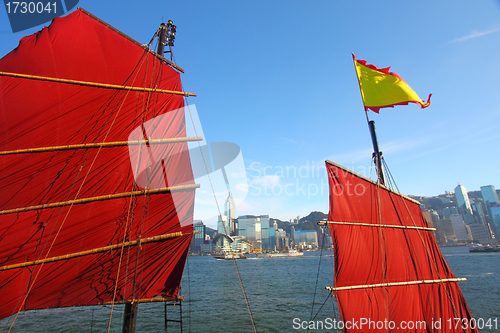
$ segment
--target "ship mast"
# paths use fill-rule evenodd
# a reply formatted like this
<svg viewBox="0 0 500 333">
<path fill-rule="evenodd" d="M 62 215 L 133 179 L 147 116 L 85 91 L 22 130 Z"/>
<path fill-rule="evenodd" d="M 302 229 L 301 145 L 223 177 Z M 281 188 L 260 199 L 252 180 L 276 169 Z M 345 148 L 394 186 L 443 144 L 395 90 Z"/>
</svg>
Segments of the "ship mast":
<svg viewBox="0 0 500 333">
<path fill-rule="evenodd" d="M 374 151 L 373 157 L 374 157 L 376 167 L 377 171 L 377 178 L 379 183 L 383 185 L 385 185 L 385 180 L 383 168 L 382 163 L 382 153 L 379 149 L 378 142 L 375 129 L 375 123 L 372 119 L 371 121 L 368 121 L 368 123 L 372 140 Z"/>
<path fill-rule="evenodd" d="M 174 44 L 175 37 L 176 31 L 176 27 L 171 19 L 166 23 L 161 23 L 161 24 L 157 32 L 158 39 L 157 53 L 163 57 L 165 53 L 171 53 L 172 56 L 171 48 Z M 124 312 L 122 333 L 136 333 L 136 323 L 137 319 L 138 303 L 134 298 L 134 293 L 132 293 L 132 299 L 125 303 L 125 307 Z M 169 51 L 165 51 L 165 46 L 169 46 Z M 138 250 L 136 259 L 138 262 L 139 256 L 139 252 Z M 134 280 L 134 286 L 135 284 L 135 278 Z M 136 265 L 137 268 L 137 262 Z"/>
</svg>

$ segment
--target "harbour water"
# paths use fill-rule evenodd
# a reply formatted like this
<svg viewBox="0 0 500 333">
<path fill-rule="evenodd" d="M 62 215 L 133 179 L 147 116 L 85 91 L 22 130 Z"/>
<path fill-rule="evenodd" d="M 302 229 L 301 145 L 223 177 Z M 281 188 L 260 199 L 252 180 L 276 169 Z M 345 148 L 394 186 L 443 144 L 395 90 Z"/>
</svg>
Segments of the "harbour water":
<svg viewBox="0 0 500 333">
<path fill-rule="evenodd" d="M 237 266 L 253 317 L 257 332 L 292 332 L 301 330 L 296 323 L 309 320 L 322 321 L 340 317 L 333 298 L 329 297 L 324 287 L 332 285 L 332 276 L 333 266 L 331 251 L 305 253 L 303 257 L 277 258 L 252 258 L 236 261 Z M 233 260 L 216 260 L 209 256 L 190 256 L 185 270 L 181 293 L 186 299 L 182 306 L 183 318 L 183 332 L 254 332 Z M 456 276 L 468 278 L 465 282 L 459 283 L 474 318 L 481 319 L 486 323 L 490 318 L 491 328 L 484 327 L 480 332 L 500 332 L 500 253 L 469 253 L 467 247 L 442 247 L 441 251 Z M 111 306 L 101 306 L 31 311 L 20 313 L 11 332 L 106 332 L 111 310 Z M 162 303 L 140 304 L 137 332 L 165 332 L 164 315 L 165 309 Z M 115 306 L 110 332 L 121 332 L 123 306 Z M 178 306 L 168 307 L 168 317 L 173 319 L 179 317 Z M 0 332 L 8 332 L 11 318 L 0 321 Z M 181 332 L 177 323 L 169 323 L 168 332 Z"/>
</svg>

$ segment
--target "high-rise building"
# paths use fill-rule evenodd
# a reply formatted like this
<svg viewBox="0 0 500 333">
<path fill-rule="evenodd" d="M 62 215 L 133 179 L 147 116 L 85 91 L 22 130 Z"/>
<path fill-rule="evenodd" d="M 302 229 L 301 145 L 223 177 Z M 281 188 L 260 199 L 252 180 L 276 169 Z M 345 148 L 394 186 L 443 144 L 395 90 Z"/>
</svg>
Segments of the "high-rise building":
<svg viewBox="0 0 500 333">
<path fill-rule="evenodd" d="M 450 216 L 451 220 L 451 224 L 452 223 L 456 238 L 459 241 L 468 241 L 469 239 L 468 234 L 462 215 L 458 214 L 454 214 Z"/>
<path fill-rule="evenodd" d="M 470 236 L 471 240 L 482 243 L 487 243 L 491 241 L 491 239 L 484 225 L 479 223 L 475 223 L 467 226 Z"/>
<path fill-rule="evenodd" d="M 453 207 L 445 207 L 443 210 L 444 218 L 446 219 L 450 219 L 450 216 L 453 214 L 458 214 L 458 211 L 456 207 L 452 206 Z"/>
<path fill-rule="evenodd" d="M 229 194 L 225 202 L 224 209 L 224 214 L 227 218 L 229 229 L 227 232 L 234 236 L 235 232 L 235 223 L 236 215 L 234 199 L 232 197 L 230 191 Z"/>
<path fill-rule="evenodd" d="M 275 245 L 276 245 L 275 237 L 275 233 L 274 222 L 271 226 L 270 218 L 269 220 L 269 215 L 261 215 L 260 218 L 261 227 L 262 243 L 262 248 L 265 249 L 274 249 Z"/>
<path fill-rule="evenodd" d="M 230 233 L 230 231 L 226 215 L 219 215 L 218 219 L 217 228 L 217 233 L 221 234 L 225 234 L 229 235 Z"/>
<path fill-rule="evenodd" d="M 201 248 L 205 241 L 206 233 L 206 227 L 201 220 L 195 220 L 193 225 L 194 227 L 195 234 L 193 236 L 191 244 L 191 248 L 196 251 L 201 250 Z"/>
<path fill-rule="evenodd" d="M 500 201 L 494 186 L 492 185 L 489 185 L 485 186 L 481 186 L 481 193 L 484 201 L 486 205 L 490 203 L 500 204 Z"/>
<path fill-rule="evenodd" d="M 455 195 L 457 202 L 457 206 L 459 213 L 463 216 L 466 223 L 469 224 L 474 222 L 473 213 L 469 198 L 467 192 L 466 188 L 461 184 L 459 184 L 455 189 Z"/>
<path fill-rule="evenodd" d="M 298 230 L 294 231 L 294 240 L 295 244 L 301 248 L 306 248 L 317 247 L 318 243 L 317 234 L 315 230 Z"/>
<path fill-rule="evenodd" d="M 481 192 L 484 202 L 488 216 L 489 225 L 486 226 L 489 228 L 491 228 L 496 238 L 499 238 L 500 232 L 500 201 L 494 186 L 493 185 L 481 186 Z"/>
</svg>

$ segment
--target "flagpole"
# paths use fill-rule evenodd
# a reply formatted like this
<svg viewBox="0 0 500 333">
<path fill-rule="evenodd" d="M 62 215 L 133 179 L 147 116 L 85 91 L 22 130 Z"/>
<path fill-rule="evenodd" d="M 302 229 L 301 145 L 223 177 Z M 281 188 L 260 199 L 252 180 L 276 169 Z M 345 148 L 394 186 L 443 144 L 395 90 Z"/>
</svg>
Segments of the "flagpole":
<svg viewBox="0 0 500 333">
<path fill-rule="evenodd" d="M 370 132 L 372 140 L 374 150 L 375 164 L 376 162 L 378 180 L 380 184 L 385 185 L 385 180 L 382 163 L 382 152 L 380 152 L 377 139 L 375 128 L 375 123 L 373 120 L 368 122 Z"/>
<path fill-rule="evenodd" d="M 380 184 L 385 185 L 385 179 L 382 164 L 382 153 L 380 152 L 377 138 L 375 128 L 375 122 L 369 120 L 368 112 L 365 106 L 365 114 L 370 133 L 374 150 L 373 156 L 375 160 L 375 163 L 377 171 L 377 177 Z M 361 84 L 358 74 L 357 76 L 357 71 L 355 63 L 355 59 L 354 54 L 352 54 L 354 67 L 358 81 L 358 84 L 364 107 L 365 105 L 364 97 L 362 91 Z"/>
</svg>

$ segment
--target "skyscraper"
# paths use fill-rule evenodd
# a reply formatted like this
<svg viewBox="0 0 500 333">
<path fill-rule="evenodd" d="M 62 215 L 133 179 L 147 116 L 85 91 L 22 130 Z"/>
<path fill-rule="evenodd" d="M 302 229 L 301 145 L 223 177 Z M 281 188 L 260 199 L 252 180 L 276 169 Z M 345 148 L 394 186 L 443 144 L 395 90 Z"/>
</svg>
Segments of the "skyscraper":
<svg viewBox="0 0 500 333">
<path fill-rule="evenodd" d="M 451 216 L 451 223 L 452 223 L 456 238 L 459 241 L 467 241 L 468 239 L 468 233 L 464 223 L 464 221 L 461 215 L 459 214 L 454 214 L 452 215 Z"/>
<path fill-rule="evenodd" d="M 496 204 L 500 203 L 499 198 L 493 185 L 488 185 L 486 186 L 481 186 L 481 193 L 485 204 L 487 205 L 489 204 L 487 203 Z"/>
<path fill-rule="evenodd" d="M 468 224 L 473 222 L 473 213 L 469 198 L 467 192 L 466 188 L 461 184 L 459 184 L 455 189 L 455 195 L 457 202 L 457 206 L 459 214 L 461 214 L 466 222 Z"/>
<path fill-rule="evenodd" d="M 227 230 L 231 235 L 235 234 L 235 220 L 236 216 L 235 211 L 235 204 L 230 192 L 225 202 L 224 209 L 224 214 L 227 218 L 227 222 L 228 224 L 229 230 Z"/>
</svg>

